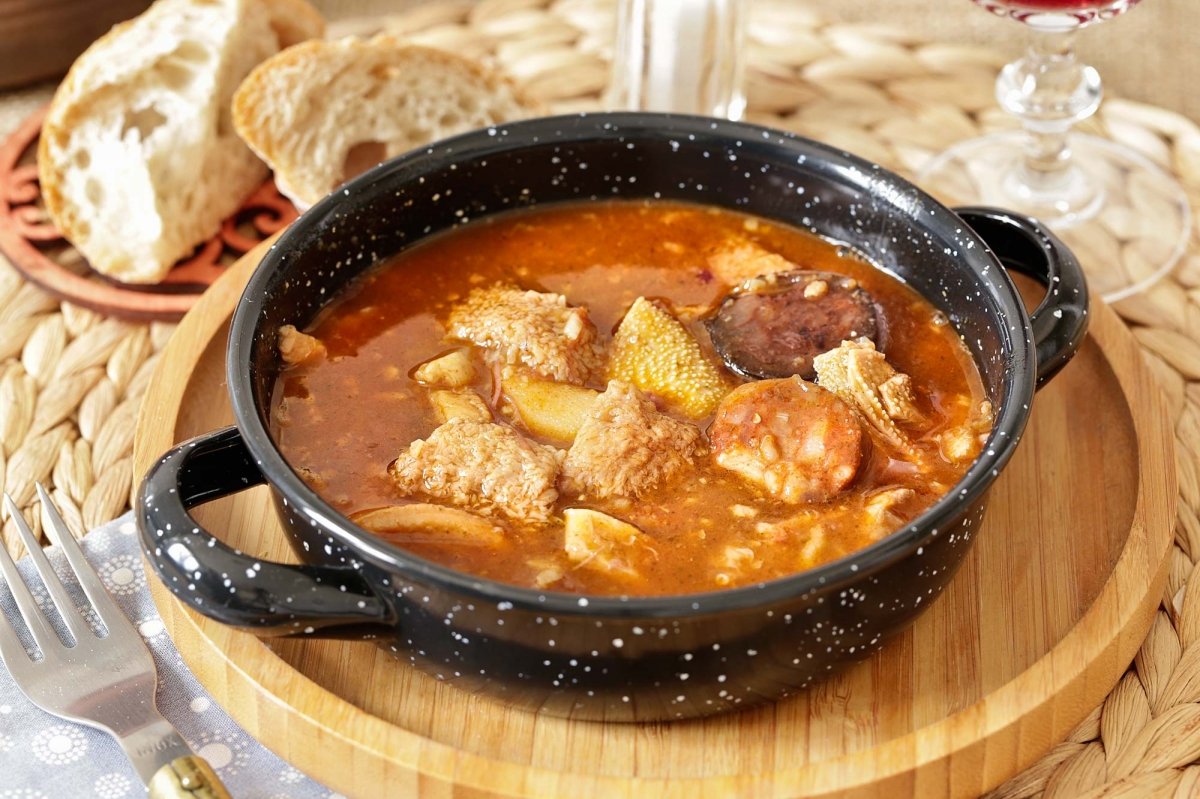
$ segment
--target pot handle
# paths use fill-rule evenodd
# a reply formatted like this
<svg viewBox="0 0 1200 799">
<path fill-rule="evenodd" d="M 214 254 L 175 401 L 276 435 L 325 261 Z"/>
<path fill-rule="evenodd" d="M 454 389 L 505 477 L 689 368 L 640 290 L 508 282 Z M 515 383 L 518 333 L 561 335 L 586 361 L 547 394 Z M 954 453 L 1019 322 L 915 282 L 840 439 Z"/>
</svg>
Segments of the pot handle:
<svg viewBox="0 0 1200 799">
<path fill-rule="evenodd" d="M 139 488 L 135 514 L 143 551 L 164 584 L 191 609 L 225 624 L 253 629 L 256 634 L 278 635 L 331 634 L 353 625 L 391 623 L 391 611 L 357 571 L 349 567 L 280 564 L 256 558 L 226 546 L 198 525 L 187 511 L 195 506 L 266 482 L 236 427 L 228 427 L 188 440 L 166 453 L 150 470 Z"/>
<path fill-rule="evenodd" d="M 966 207 L 953 209 L 985 242 L 1005 267 L 1036 279 L 1047 288 L 1046 296 L 1030 316 L 1036 352 L 1037 368 L 1036 384 L 1039 389 L 1068 362 L 1082 343 L 1088 326 L 1088 294 L 1085 276 L 1074 254 L 1049 230 L 1034 219 L 992 207 Z"/>
</svg>

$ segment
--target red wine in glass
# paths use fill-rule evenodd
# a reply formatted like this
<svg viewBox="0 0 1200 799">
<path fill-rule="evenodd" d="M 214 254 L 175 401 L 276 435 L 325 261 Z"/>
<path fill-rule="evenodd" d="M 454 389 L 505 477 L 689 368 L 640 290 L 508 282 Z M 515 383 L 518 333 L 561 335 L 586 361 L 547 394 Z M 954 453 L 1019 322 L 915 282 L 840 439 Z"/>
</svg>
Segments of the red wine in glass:
<svg viewBox="0 0 1200 799">
<path fill-rule="evenodd" d="M 977 4 L 999 16 L 1009 17 L 1037 28 L 1052 30 L 1068 30 L 1083 27 L 1092 23 L 1112 18 L 1126 12 L 1141 0 L 972 0 Z"/>
</svg>

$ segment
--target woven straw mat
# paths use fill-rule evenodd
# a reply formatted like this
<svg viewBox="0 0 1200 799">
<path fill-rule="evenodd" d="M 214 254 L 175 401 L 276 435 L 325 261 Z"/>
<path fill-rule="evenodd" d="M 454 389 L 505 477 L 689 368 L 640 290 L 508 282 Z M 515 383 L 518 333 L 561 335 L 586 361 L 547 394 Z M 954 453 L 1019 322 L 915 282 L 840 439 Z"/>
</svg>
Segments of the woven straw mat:
<svg viewBox="0 0 1200 799">
<path fill-rule="evenodd" d="M 1134 663 L 1107 699 L 1071 735 L 1034 766 L 996 790 L 992 797 L 1199 796 L 1200 792 L 1200 596 L 1186 590 L 1200 559 L 1200 243 L 1195 239 L 1175 273 L 1148 292 L 1120 304 L 1167 396 L 1176 427 L 1180 506 L 1168 586 L 1154 624 Z M 959 44 L 935 43 L 889 27 L 835 24 L 795 2 L 761 0 L 753 8 L 749 29 L 748 120 L 827 141 L 903 173 L 912 173 L 931 155 L 962 139 L 1013 124 L 995 105 L 992 84 L 1005 55 Z M 138 403 L 173 326 L 122 322 L 56 301 L 20 279 L 7 263 L 0 263 L 0 469 L 5 489 L 28 511 L 35 504 L 34 481 L 46 483 L 76 530 L 93 527 L 126 511 L 133 482 L 131 454 Z M 447 0 L 398 16 L 342 20 L 334 33 L 370 34 L 380 30 L 496 63 L 557 112 L 599 109 L 607 80 L 614 12 L 604 0 Z M 1083 128 L 1132 146 L 1182 178 L 1195 207 L 1200 196 L 1200 127 L 1175 112 L 1110 98 Z M 1101 257 L 1136 273 L 1144 260 L 1138 242 L 1115 233 L 1086 258 Z M 28 92 L 0 102 L 0 126 L 12 128 L 13 103 L 31 105 Z M 7 525 L 2 534 L 15 551 L 15 538 Z"/>
</svg>

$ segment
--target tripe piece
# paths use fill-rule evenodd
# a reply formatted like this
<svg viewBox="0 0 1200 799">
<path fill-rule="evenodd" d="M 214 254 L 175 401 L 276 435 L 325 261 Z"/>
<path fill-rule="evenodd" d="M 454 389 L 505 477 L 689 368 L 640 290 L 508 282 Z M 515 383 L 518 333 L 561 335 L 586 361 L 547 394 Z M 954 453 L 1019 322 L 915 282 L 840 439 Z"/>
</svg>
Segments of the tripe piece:
<svg viewBox="0 0 1200 799">
<path fill-rule="evenodd" d="M 655 395 L 690 418 L 702 418 L 712 413 L 717 404 L 730 388 L 717 366 L 705 356 L 694 336 L 672 315 L 653 301 L 640 296 L 629 309 L 617 329 L 612 343 L 608 373 L 609 378 L 626 382 Z"/>
<path fill-rule="evenodd" d="M 548 523 L 558 494 L 555 484 L 560 468 L 562 453 L 554 448 L 535 443 L 514 429 L 490 422 L 454 418 L 439 426 L 425 439 L 415 440 L 387 469 L 402 494 L 423 496 L 489 515 L 527 522 Z"/>
<path fill-rule="evenodd" d="M 837 348 L 816 357 L 813 362 L 817 373 L 817 383 L 836 394 L 856 410 L 884 441 L 904 454 L 915 455 L 915 448 L 909 436 L 897 426 L 897 420 L 917 424 L 923 417 L 915 404 L 910 379 L 895 370 L 869 340 L 862 339 L 855 341 L 845 341 Z"/>
<path fill-rule="evenodd" d="M 571 494 L 602 498 L 614 496 L 640 497 L 689 466 L 703 447 L 699 428 L 660 413 L 651 401 L 630 385 L 614 380 L 596 400 L 565 458 L 562 474 L 564 490 Z"/>
<path fill-rule="evenodd" d="M 465 299 L 453 308 L 447 321 L 449 335 L 495 352 L 501 362 L 507 364 L 522 364 L 551 380 L 583 385 L 599 371 L 603 358 L 595 327 L 589 318 L 586 308 L 569 306 L 565 297 L 558 294 L 523 290 L 512 286 L 500 285 L 471 291 Z"/>
</svg>

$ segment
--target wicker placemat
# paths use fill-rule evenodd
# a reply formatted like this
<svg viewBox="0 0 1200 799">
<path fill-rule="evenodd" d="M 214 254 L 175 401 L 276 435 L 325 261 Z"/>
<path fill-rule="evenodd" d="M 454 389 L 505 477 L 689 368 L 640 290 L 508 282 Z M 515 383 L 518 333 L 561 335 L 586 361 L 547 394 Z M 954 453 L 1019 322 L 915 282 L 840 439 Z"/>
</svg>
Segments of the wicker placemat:
<svg viewBox="0 0 1200 799">
<path fill-rule="evenodd" d="M 994 791 L 996 797 L 1200 796 L 1200 721 L 1200 594 L 1184 591 L 1200 560 L 1200 252 L 1196 240 L 1174 274 L 1149 292 L 1117 307 L 1134 329 L 1166 393 L 1177 430 L 1180 507 L 1169 586 L 1149 637 L 1119 685 L 1071 736 L 1030 769 Z M 1006 55 L 957 44 L 935 43 L 888 27 L 835 24 L 787 0 L 759 0 L 750 23 L 748 119 L 828 141 L 906 174 L 919 167 L 930 155 L 965 137 L 1012 125 L 994 104 L 991 85 Z M 24 508 L 34 505 L 33 481 L 45 482 L 77 530 L 95 526 L 126 510 L 131 489 L 130 455 L 137 404 L 172 325 L 122 323 L 50 299 L 0 262 L 0 470 L 4 486 Z M 395 17 L 343 21 L 339 32 L 369 33 L 382 29 L 496 62 L 557 111 L 598 109 L 607 77 L 613 22 L 613 3 L 602 0 L 447 0 Z M 1177 113 L 1111 98 L 1085 128 L 1132 145 L 1181 177 L 1195 206 L 1200 192 L 1200 128 Z M 1113 236 L 1082 256 L 1137 268 L 1149 243 L 1114 231 Z M 0 101 L 0 135 L 19 120 L 22 103 L 32 108 L 45 92 L 33 92 Z M 15 549 L 12 531 L 5 525 L 4 540 Z"/>
</svg>

